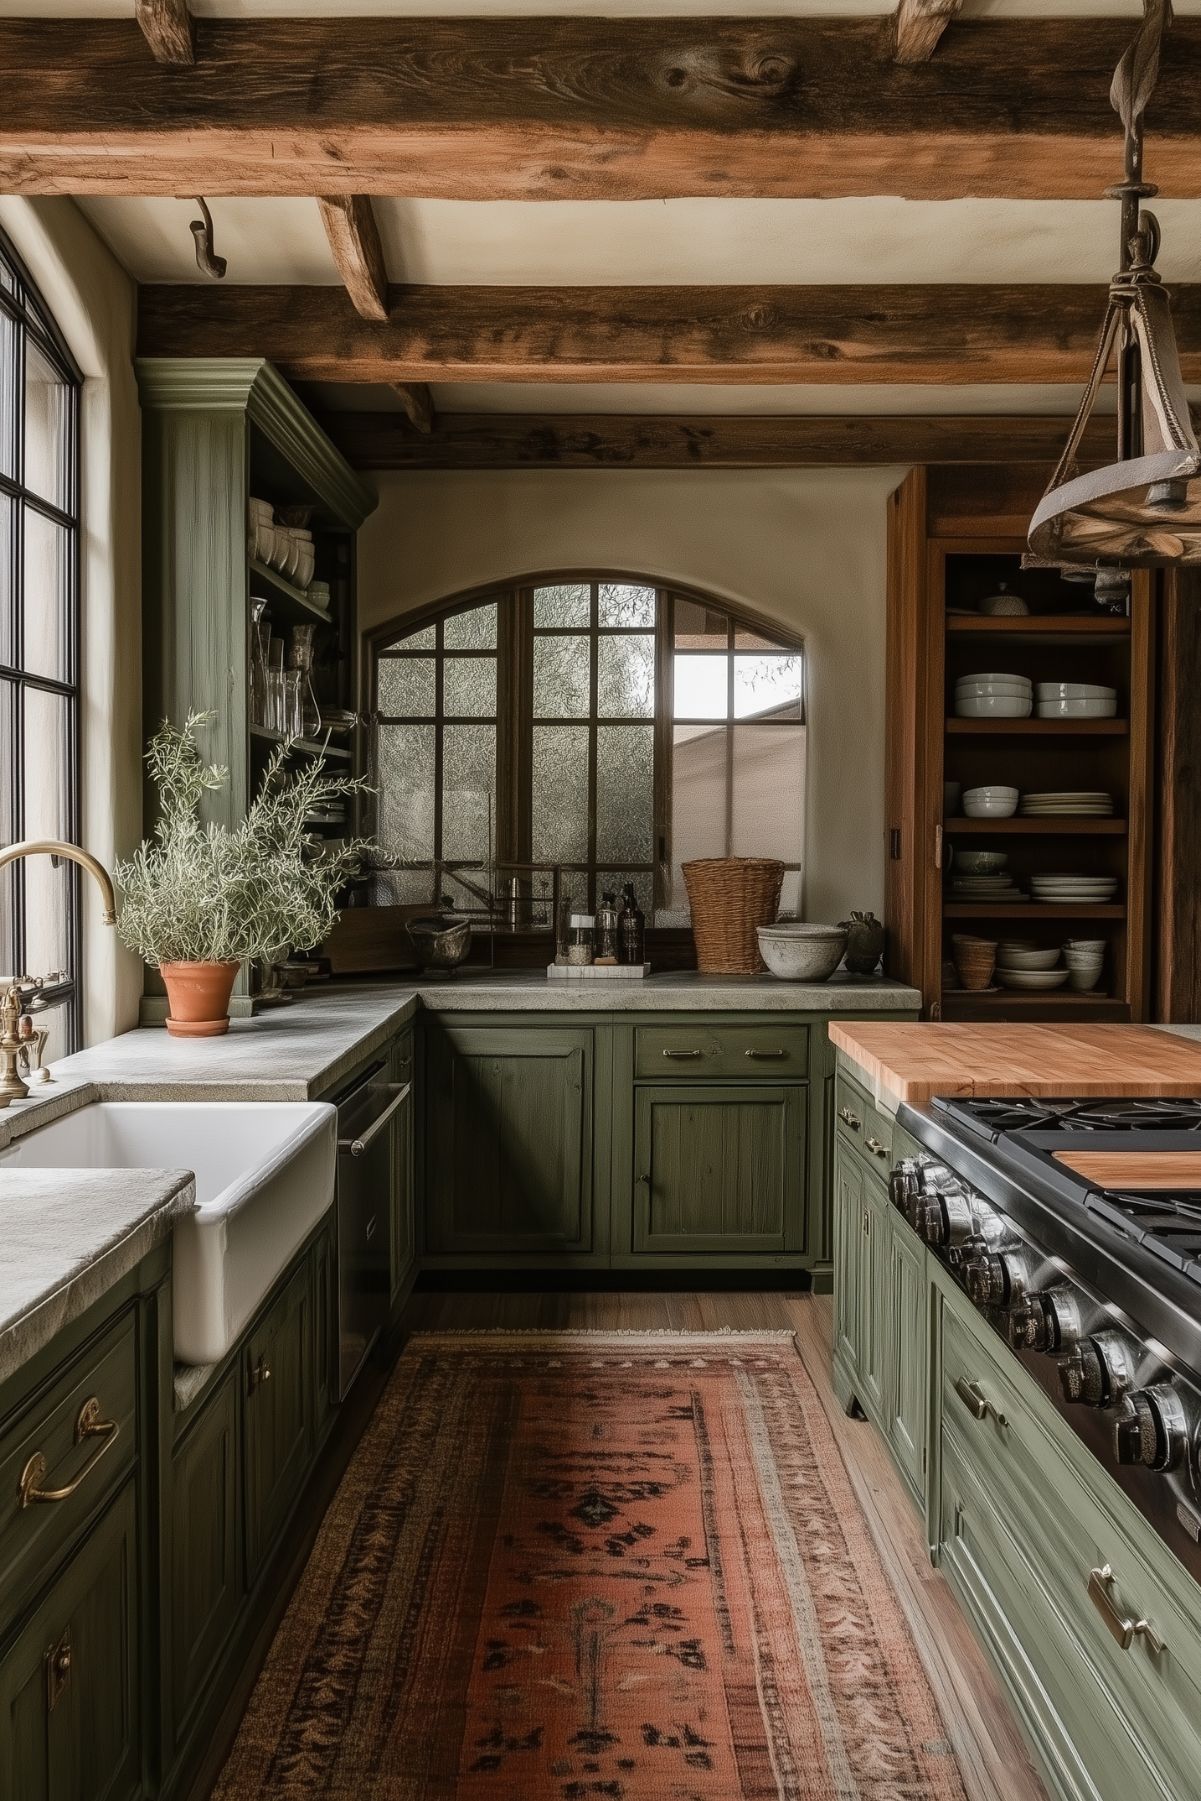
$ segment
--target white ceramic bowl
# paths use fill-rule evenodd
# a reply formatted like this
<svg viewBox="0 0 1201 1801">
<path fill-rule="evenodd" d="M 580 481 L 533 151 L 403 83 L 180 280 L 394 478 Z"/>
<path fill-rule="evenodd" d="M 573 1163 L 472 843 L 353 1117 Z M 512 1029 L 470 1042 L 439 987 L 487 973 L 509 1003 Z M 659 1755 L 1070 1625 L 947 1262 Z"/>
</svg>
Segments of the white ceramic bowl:
<svg viewBox="0 0 1201 1801">
<path fill-rule="evenodd" d="M 1037 708 L 1037 716 L 1044 719 L 1105 718 L 1116 716 L 1116 697 L 1111 698 L 1039 700 Z"/>
<path fill-rule="evenodd" d="M 1060 954 L 1057 948 L 1020 951 L 1002 946 L 998 950 L 998 968 L 1021 972 L 1037 972 L 1051 970 L 1058 966 Z"/>
<path fill-rule="evenodd" d="M 956 698 L 955 713 L 957 717 L 970 719 L 1007 718 L 1025 718 L 1031 715 L 1033 703 L 1029 696 L 1011 695 L 997 695 L 971 698 Z"/>
<path fill-rule="evenodd" d="M 1033 686 L 1031 679 L 1016 673 L 1004 672 L 972 672 L 957 679 L 956 688 L 971 686 L 988 686 L 997 684 L 1030 692 Z"/>
<path fill-rule="evenodd" d="M 771 973 L 783 980 L 819 982 L 829 978 L 841 962 L 846 946 L 847 932 L 838 928 L 815 928 L 806 934 L 805 928 L 785 930 L 759 927 L 758 934 L 760 952 Z"/>
<path fill-rule="evenodd" d="M 1067 699 L 1117 699 L 1116 690 L 1107 686 L 1082 683 L 1071 683 L 1039 682 L 1036 687 L 1036 693 L 1039 700 Z"/>
<path fill-rule="evenodd" d="M 1016 812 L 1018 801 L 1018 790 L 1003 788 L 980 788 L 967 791 L 963 797 L 964 814 L 968 817 L 994 817 L 999 818 L 1010 817 Z"/>
<path fill-rule="evenodd" d="M 998 966 L 997 975 L 1004 986 L 1015 990 L 1048 991 L 1060 988 L 1069 981 L 1070 973 L 1067 969 L 1033 970 L 1004 969 Z"/>
<path fill-rule="evenodd" d="M 1081 954 L 1092 953 L 1102 958 L 1107 947 L 1107 940 L 1067 940 L 1063 947 L 1065 955 L 1077 953 Z"/>
</svg>

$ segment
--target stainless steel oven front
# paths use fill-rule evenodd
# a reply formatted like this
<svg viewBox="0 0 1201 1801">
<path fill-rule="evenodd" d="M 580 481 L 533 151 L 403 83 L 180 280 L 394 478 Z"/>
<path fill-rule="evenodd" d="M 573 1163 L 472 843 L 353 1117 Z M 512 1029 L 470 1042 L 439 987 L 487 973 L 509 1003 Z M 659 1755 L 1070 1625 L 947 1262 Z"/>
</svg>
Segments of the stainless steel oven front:
<svg viewBox="0 0 1201 1801">
<path fill-rule="evenodd" d="M 410 1084 L 389 1082 L 387 1062 L 379 1061 L 338 1102 L 337 1233 L 338 1356 L 339 1398 L 345 1397 L 386 1322 L 389 1296 L 391 1190 L 396 1179 L 393 1122 L 409 1095 Z"/>
</svg>

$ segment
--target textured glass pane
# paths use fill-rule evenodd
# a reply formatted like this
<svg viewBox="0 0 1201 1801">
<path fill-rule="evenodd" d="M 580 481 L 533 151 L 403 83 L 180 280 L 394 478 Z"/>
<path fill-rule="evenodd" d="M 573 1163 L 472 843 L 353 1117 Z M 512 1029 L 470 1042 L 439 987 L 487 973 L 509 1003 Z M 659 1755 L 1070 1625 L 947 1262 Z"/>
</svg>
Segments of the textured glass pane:
<svg viewBox="0 0 1201 1801">
<path fill-rule="evenodd" d="M 535 628 L 572 628 L 587 627 L 591 622 L 591 592 L 589 584 L 567 584 L 535 588 L 533 592 L 533 620 Z"/>
<path fill-rule="evenodd" d="M 655 623 L 656 590 L 652 587 L 601 583 L 598 592 L 598 624 L 603 627 L 626 628 L 653 627 Z"/>
<path fill-rule="evenodd" d="M 686 919 L 688 904 L 680 869 L 681 864 L 696 858 L 728 855 L 730 850 L 727 833 L 729 726 L 676 726 L 673 736 L 672 787 L 671 811 L 673 860 L 671 906 L 674 919 Z"/>
<path fill-rule="evenodd" d="M 604 862 L 651 861 L 653 836 L 653 726 L 622 725 L 597 727 L 597 859 Z"/>
<path fill-rule="evenodd" d="M 71 389 L 45 357 L 33 339 L 27 337 L 25 359 L 24 486 L 67 512 L 70 506 L 69 430 L 71 409 Z"/>
<path fill-rule="evenodd" d="M 24 508 L 24 586 L 22 598 L 23 646 L 22 666 L 28 671 L 68 682 L 71 678 L 67 624 L 70 570 L 71 533 L 26 504 Z"/>
<path fill-rule="evenodd" d="M 378 730 L 378 768 L 377 833 L 381 849 L 389 856 L 406 861 L 426 860 L 434 855 L 434 799 L 435 727 L 431 726 L 380 726 Z"/>
<path fill-rule="evenodd" d="M 546 718 L 587 716 L 589 710 L 590 694 L 590 640 L 585 636 L 535 638 L 533 648 L 533 709 L 535 717 Z"/>
<path fill-rule="evenodd" d="M 651 718 L 654 714 L 655 639 L 650 634 L 599 638 L 598 643 L 598 716 L 612 718 Z"/>
<path fill-rule="evenodd" d="M 71 838 L 70 795 L 71 749 L 70 704 L 65 697 L 26 687 L 23 698 L 24 813 L 23 832 L 26 838 Z M 36 857 L 24 862 L 25 906 L 25 973 L 44 976 L 59 971 L 72 974 L 68 924 L 73 877 L 68 863 L 56 868 L 49 857 Z"/>
<path fill-rule="evenodd" d="M 744 724 L 734 727 L 733 750 L 732 853 L 738 855 L 778 858 L 786 862 L 800 862 L 803 848 L 805 790 L 806 734 L 804 726 Z"/>
<path fill-rule="evenodd" d="M 446 619 L 443 628 L 444 649 L 451 650 L 495 649 L 497 641 L 497 603 L 489 603 Z"/>
<path fill-rule="evenodd" d="M 368 886 L 369 905 L 377 907 L 399 905 L 430 906 L 435 900 L 432 868 L 411 870 L 372 872 Z"/>
<path fill-rule="evenodd" d="M 377 709 L 382 715 L 400 718 L 432 717 L 436 712 L 435 659 L 422 657 L 381 658 L 378 665 L 377 686 Z"/>
<path fill-rule="evenodd" d="M 444 664 L 443 711 L 448 716 L 494 716 L 496 712 L 497 666 L 495 657 L 447 658 Z"/>
<path fill-rule="evenodd" d="M 495 818 L 495 762 L 496 728 L 490 724 L 445 727 L 443 742 L 443 809 L 442 854 L 445 859 L 485 861 L 489 850 L 489 820 Z M 492 846 L 495 853 L 495 823 L 492 824 Z"/>
<path fill-rule="evenodd" d="M 13 775 L 15 747 L 13 733 L 16 708 L 16 687 L 11 681 L 0 678 L 0 844 L 8 844 L 18 839 L 17 797 Z M 13 896 L 21 865 L 10 864 L 0 870 L 0 974 L 24 973 L 16 969 L 15 918 Z"/>
<path fill-rule="evenodd" d="M 532 738 L 532 859 L 537 862 L 582 862 L 588 859 L 588 731 L 587 727 L 534 726 Z"/>
<path fill-rule="evenodd" d="M 18 329 L 5 312 L 0 311 L 0 473 L 15 477 L 17 458 L 16 434 L 19 411 L 17 405 L 17 357 Z"/>
<path fill-rule="evenodd" d="M 695 602 L 678 599 L 674 602 L 674 641 L 677 648 L 683 650 L 725 650 L 728 642 L 728 620 L 724 612 L 716 611 Z"/>
<path fill-rule="evenodd" d="M 724 656 L 676 654 L 674 661 L 674 714 L 675 718 L 724 719 L 728 716 L 728 658 Z"/>
<path fill-rule="evenodd" d="M 802 721 L 803 659 L 799 653 L 762 655 L 736 655 L 734 659 L 734 716 L 738 718 L 771 717 Z"/>
<path fill-rule="evenodd" d="M 16 659 L 14 623 L 15 590 L 13 560 L 14 555 L 16 502 L 0 494 L 0 663 L 12 665 Z M 0 770 L 5 766 L 8 758 L 0 756 Z"/>
<path fill-rule="evenodd" d="M 433 624 L 412 633 L 407 637 L 398 641 L 395 648 L 411 652 L 422 651 L 433 651 L 436 647 L 436 628 Z"/>
<path fill-rule="evenodd" d="M 614 892 L 620 908 L 622 892 L 627 883 L 633 883 L 638 903 L 645 916 L 648 925 L 652 924 L 654 915 L 653 900 L 653 874 L 648 871 L 627 871 L 615 872 L 599 871 L 596 878 L 598 901 L 601 894 L 607 890 Z"/>
</svg>

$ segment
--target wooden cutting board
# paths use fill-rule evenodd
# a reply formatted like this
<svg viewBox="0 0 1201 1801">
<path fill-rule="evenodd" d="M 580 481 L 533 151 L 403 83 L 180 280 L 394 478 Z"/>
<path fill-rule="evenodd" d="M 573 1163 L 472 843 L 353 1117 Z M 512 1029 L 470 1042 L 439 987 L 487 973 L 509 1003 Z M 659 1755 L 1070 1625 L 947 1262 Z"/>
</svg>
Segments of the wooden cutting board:
<svg viewBox="0 0 1201 1801">
<path fill-rule="evenodd" d="M 1145 1026 L 1110 1024 L 1056 1024 L 854 1021 L 834 1022 L 829 1027 L 830 1040 L 860 1068 L 868 1085 L 898 1101 L 920 1104 L 936 1095 L 1125 1096 L 1201 1096 L 1201 1043 Z"/>
<path fill-rule="evenodd" d="M 1133 1148 L 1128 1151 L 1082 1152 L 1055 1152 L 1053 1158 L 1100 1188 L 1131 1188 L 1139 1190 L 1201 1190 L 1201 1152 L 1148 1152 Z"/>
</svg>

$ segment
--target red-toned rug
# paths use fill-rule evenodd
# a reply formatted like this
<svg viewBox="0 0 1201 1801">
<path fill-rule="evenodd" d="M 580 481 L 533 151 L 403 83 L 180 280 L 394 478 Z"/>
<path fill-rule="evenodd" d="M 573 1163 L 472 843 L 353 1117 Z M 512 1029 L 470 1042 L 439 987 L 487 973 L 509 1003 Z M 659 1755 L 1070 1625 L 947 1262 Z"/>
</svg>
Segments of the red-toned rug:
<svg viewBox="0 0 1201 1801">
<path fill-rule="evenodd" d="M 419 1336 L 411 1340 L 335 1499 L 277 1637 L 215 1794 L 219 1801 L 624 1801 L 961 1801 L 965 1791 L 931 1692 L 858 1506 L 818 1397 L 789 1335 L 548 1334 Z"/>
</svg>

